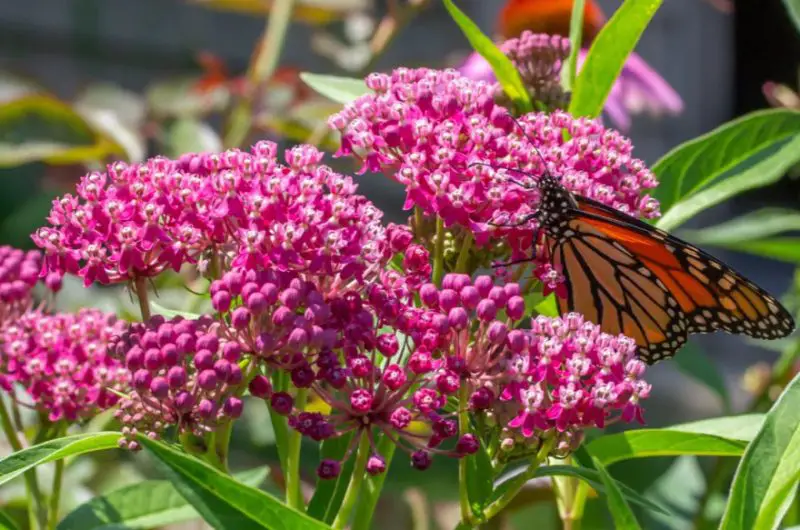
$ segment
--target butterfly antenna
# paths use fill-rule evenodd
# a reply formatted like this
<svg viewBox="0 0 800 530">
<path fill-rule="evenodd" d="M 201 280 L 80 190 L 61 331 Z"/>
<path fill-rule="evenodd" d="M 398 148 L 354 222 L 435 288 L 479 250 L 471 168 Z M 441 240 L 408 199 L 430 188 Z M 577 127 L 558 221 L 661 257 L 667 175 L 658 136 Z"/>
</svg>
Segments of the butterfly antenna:
<svg viewBox="0 0 800 530">
<path fill-rule="evenodd" d="M 519 169 L 502 166 L 494 166 L 490 164 L 478 162 L 473 162 L 467 166 L 468 169 L 474 166 L 481 166 L 490 168 L 496 171 L 501 170 L 512 171 L 520 174 L 524 176 L 529 178 L 533 178 L 532 175 Z M 507 180 L 525 189 L 533 189 L 536 187 L 535 184 L 527 184 L 508 178 Z"/>
<path fill-rule="evenodd" d="M 534 151 L 538 156 L 543 165 L 544 169 L 545 175 L 553 177 L 560 180 L 560 176 L 556 176 L 550 173 L 547 161 L 543 156 L 541 152 L 536 146 L 534 140 L 526 131 L 518 119 L 513 116 L 509 113 L 508 116 L 516 125 L 529 142 Z"/>
</svg>

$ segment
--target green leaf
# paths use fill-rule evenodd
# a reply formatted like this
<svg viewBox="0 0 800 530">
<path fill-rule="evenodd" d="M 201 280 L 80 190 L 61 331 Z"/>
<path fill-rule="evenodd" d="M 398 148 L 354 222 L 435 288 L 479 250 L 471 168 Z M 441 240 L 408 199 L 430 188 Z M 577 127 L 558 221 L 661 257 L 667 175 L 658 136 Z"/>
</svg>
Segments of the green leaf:
<svg viewBox="0 0 800 530">
<path fill-rule="evenodd" d="M 791 262 L 800 262 L 800 237 L 773 237 L 781 233 L 800 230 L 800 212 L 781 208 L 765 208 L 741 216 L 712 227 L 699 230 L 682 231 L 682 237 L 700 245 L 715 246 Z"/>
<path fill-rule="evenodd" d="M 617 482 L 611 477 L 597 458 L 592 458 L 595 468 L 603 482 L 609 510 L 613 518 L 616 528 L 621 529 L 637 529 L 641 528 L 619 487 Z"/>
<path fill-rule="evenodd" d="M 155 302 L 150 301 L 150 306 L 151 310 L 154 314 L 158 314 L 165 317 L 165 318 L 170 319 L 179 316 L 189 320 L 194 320 L 198 319 L 202 315 L 194 313 L 166 308 Z"/>
<path fill-rule="evenodd" d="M 285 505 L 273 497 L 259 490 L 240 483 L 203 462 L 164 444 L 141 436 L 139 442 L 155 456 L 159 465 L 167 477 L 186 500 L 193 505 L 207 523 L 217 530 L 235 529 L 240 530 L 320 530 L 331 528 Z"/>
<path fill-rule="evenodd" d="M 535 310 L 537 314 L 546 316 L 553 317 L 559 316 L 560 312 L 559 312 L 555 296 L 554 294 L 550 294 L 535 305 Z"/>
<path fill-rule="evenodd" d="M 13 519 L 4 512 L 5 511 L 0 510 L 0 530 L 19 530 L 19 528 Z"/>
<path fill-rule="evenodd" d="M 222 85 L 206 90 L 198 90 L 200 76 L 171 79 L 157 82 L 148 87 L 146 93 L 146 101 L 151 114 L 158 118 L 171 117 L 194 117 L 206 115 L 213 112 L 221 111 L 227 107 L 231 99 L 230 89 Z"/>
<path fill-rule="evenodd" d="M 113 84 L 101 82 L 92 84 L 85 88 L 73 102 L 73 108 L 94 127 L 110 137 L 125 150 L 128 160 L 135 162 L 141 162 L 147 154 L 143 129 L 146 116 L 146 108 L 143 96 Z"/>
<path fill-rule="evenodd" d="M 193 117 L 184 117 L 176 120 L 166 128 L 166 138 L 167 154 L 175 158 L 185 153 L 218 152 L 222 150 L 222 141 L 216 131 L 208 124 Z"/>
<path fill-rule="evenodd" d="M 539 477 L 568 476 L 580 479 L 586 482 L 594 489 L 600 492 L 606 492 L 605 487 L 598 471 L 585 467 L 579 467 L 566 465 L 540 466 L 534 474 L 534 478 Z M 650 500 L 624 484 L 615 480 L 617 487 L 626 499 L 649 510 L 666 515 L 671 515 L 669 511 L 660 505 Z M 493 501 L 500 497 L 504 492 L 511 479 L 521 472 L 525 472 L 523 467 L 508 474 L 500 479 L 496 485 L 495 490 L 490 500 Z"/>
<path fill-rule="evenodd" d="M 352 473 L 355 459 L 349 458 L 343 465 L 339 476 L 334 480 L 317 479 L 315 491 L 306 511 L 311 517 L 330 524 L 334 520 L 342 501 Z M 352 432 L 347 435 L 328 439 L 320 445 L 320 459 L 332 459 L 341 461 L 352 440 Z"/>
<path fill-rule="evenodd" d="M 635 48 L 642 34 L 662 2 L 661 0 L 626 0 L 602 28 L 590 47 L 580 73 L 576 79 L 568 112 L 575 116 L 597 117 L 601 113 L 606 100 L 613 86 L 621 72 L 628 57 Z"/>
<path fill-rule="evenodd" d="M 491 460 L 486 450 L 485 444 L 481 443 L 478 451 L 474 454 L 466 456 L 467 467 L 466 472 L 468 496 L 474 512 L 477 514 L 481 513 L 492 493 L 494 488 L 494 475 Z"/>
<path fill-rule="evenodd" d="M 308 72 L 303 72 L 298 75 L 304 83 L 321 95 L 333 101 L 343 104 L 349 103 L 361 96 L 371 92 L 364 81 L 361 79 L 328 75 L 316 74 Z"/>
<path fill-rule="evenodd" d="M 783 0 L 785 6 L 787 10 L 790 17 L 794 23 L 797 30 L 800 31 L 800 0 Z"/>
<path fill-rule="evenodd" d="M 681 372 L 704 385 L 719 397 L 726 411 L 730 410 L 730 397 L 723 377 L 715 363 L 696 345 L 691 342 L 684 347 L 682 352 L 674 358 L 676 365 Z"/>
<path fill-rule="evenodd" d="M 606 466 L 622 460 L 660 456 L 696 455 L 715 456 L 740 456 L 757 428 L 759 415 L 748 414 L 700 421 L 658 429 L 640 429 L 604 435 L 586 445 L 588 452 Z"/>
<path fill-rule="evenodd" d="M 101 160 L 114 153 L 124 153 L 121 147 L 108 138 L 102 135 L 77 112 L 68 105 L 52 97 L 41 95 L 30 95 L 0 104 L 0 167 L 12 167 L 35 161 L 41 161 L 51 164 L 68 164 Z"/>
<path fill-rule="evenodd" d="M 752 530 L 777 528 L 790 503 L 795 497 L 800 476 L 800 375 L 797 375 L 787 387 L 767 414 L 761 429 L 747 448 L 738 466 L 730 492 L 728 503 L 719 530 L 747 529 Z"/>
<path fill-rule="evenodd" d="M 97 451 L 118 448 L 118 444 L 121 434 L 117 432 L 99 432 L 101 433 L 81 434 L 57 439 L 33 446 L 12 454 L 0 460 L 0 485 L 12 480 L 26 471 L 42 464 L 69 457 Z"/>
<path fill-rule="evenodd" d="M 660 182 L 653 194 L 660 202 L 664 216 L 656 223 L 660 228 L 668 230 L 673 229 L 698 212 L 746 190 L 766 185 L 776 181 L 800 159 L 800 112 L 784 109 L 772 109 L 751 113 L 677 147 L 660 159 L 652 168 Z"/>
<path fill-rule="evenodd" d="M 106 495 L 93 498 L 70 513 L 57 525 L 57 530 L 97 530 L 146 529 L 164 526 L 199 518 L 199 514 L 178 492 L 170 482 L 163 480 L 148 480 L 143 482 L 116 490 Z M 236 475 L 236 480 L 253 487 L 258 487 L 265 479 L 269 471 L 269 467 L 261 467 Z"/>
<path fill-rule="evenodd" d="M 582 37 L 584 24 L 585 0 L 575 0 L 573 3 L 570 24 L 570 54 L 566 63 L 566 67 L 562 69 L 562 81 L 565 92 L 571 92 L 577 75 L 577 62 L 582 44 Z"/>
<path fill-rule="evenodd" d="M 518 111 L 525 113 L 533 109 L 529 94 L 518 71 L 511 60 L 494 44 L 490 38 L 483 34 L 478 26 L 450 0 L 444 0 L 444 4 L 450 15 L 460 28 L 475 51 L 479 53 L 491 66 L 495 76 L 505 92 L 514 103 Z"/>
</svg>

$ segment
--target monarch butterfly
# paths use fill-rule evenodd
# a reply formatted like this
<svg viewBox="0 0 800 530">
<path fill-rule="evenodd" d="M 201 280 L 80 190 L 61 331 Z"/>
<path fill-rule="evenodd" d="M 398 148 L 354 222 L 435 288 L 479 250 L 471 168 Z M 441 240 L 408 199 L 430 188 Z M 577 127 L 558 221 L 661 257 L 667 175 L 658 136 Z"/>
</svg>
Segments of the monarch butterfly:
<svg viewBox="0 0 800 530">
<path fill-rule="evenodd" d="M 775 298 L 726 265 L 693 245 L 641 221 L 590 199 L 570 193 L 555 176 L 544 174 L 537 182 L 541 198 L 540 208 L 522 221 L 538 220 L 539 225 L 534 240 L 537 245 L 543 232 L 545 248 L 554 265 L 564 276 L 567 289 L 566 297 L 557 299 L 560 312 L 578 312 L 610 334 L 623 333 L 636 341 L 640 358 L 649 364 L 673 356 L 686 341 L 690 333 L 706 333 L 720 330 L 765 339 L 776 339 L 790 334 L 795 326 L 792 316 Z"/>
</svg>

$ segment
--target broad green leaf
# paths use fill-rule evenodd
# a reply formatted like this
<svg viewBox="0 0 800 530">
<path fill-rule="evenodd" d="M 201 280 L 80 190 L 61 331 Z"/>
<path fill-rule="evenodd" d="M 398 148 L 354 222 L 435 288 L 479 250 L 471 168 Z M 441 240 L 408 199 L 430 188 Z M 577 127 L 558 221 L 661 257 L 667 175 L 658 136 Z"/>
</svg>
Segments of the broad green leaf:
<svg viewBox="0 0 800 530">
<path fill-rule="evenodd" d="M 558 308 L 556 300 L 554 294 L 550 294 L 535 305 L 535 309 L 537 314 L 552 317 L 558 316 L 560 314 Z"/>
<path fill-rule="evenodd" d="M 595 469 L 598 473 L 604 486 L 609 510 L 612 516 L 617 529 L 637 529 L 641 528 L 618 485 L 619 483 L 610 476 L 598 459 L 593 458 Z"/>
<path fill-rule="evenodd" d="M 19 530 L 19 528 L 13 519 L 4 512 L 5 511 L 0 510 L 0 530 Z"/>
<path fill-rule="evenodd" d="M 719 530 L 753 530 L 777 528 L 790 503 L 795 497 L 800 476 L 800 375 L 797 375 L 787 387 L 767 414 L 761 429 L 747 448 L 738 466 L 730 492 L 728 503 Z"/>
<path fill-rule="evenodd" d="M 698 212 L 721 201 L 748 189 L 766 185 L 777 180 L 800 159 L 800 112 L 784 109 L 772 109 L 751 113 L 677 147 L 660 159 L 652 168 L 660 182 L 653 194 L 660 202 L 664 216 L 656 223 L 661 229 L 673 229 Z"/>
<path fill-rule="evenodd" d="M 661 0 L 626 0 L 602 28 L 590 47 L 580 73 L 575 82 L 568 111 L 575 116 L 596 117 L 600 115 L 611 90 L 621 72 L 628 57 L 634 50 L 642 34 L 662 2 Z"/>
<path fill-rule="evenodd" d="M 148 480 L 141 483 L 119 489 L 108 494 L 93 498 L 70 513 L 58 524 L 57 530 L 115 530 L 128 529 L 133 530 L 160 527 L 199 518 L 199 514 L 178 492 L 170 482 L 162 480 Z M 236 480 L 253 487 L 258 487 L 265 479 L 269 471 L 269 467 L 261 467 L 236 475 Z"/>
<path fill-rule="evenodd" d="M 155 456 L 160 468 L 180 493 L 201 515 L 206 522 L 217 530 L 235 529 L 240 530 L 320 530 L 331 528 L 285 505 L 275 498 L 259 490 L 242 484 L 199 460 L 159 442 L 140 437 L 141 444 Z"/>
<path fill-rule="evenodd" d="M 196 76 L 159 81 L 149 86 L 145 95 L 150 112 L 157 118 L 172 117 L 194 117 L 203 116 L 216 111 L 221 111 L 227 107 L 231 99 L 231 92 L 226 86 L 221 85 L 205 90 L 198 88 L 202 77 Z"/>
<path fill-rule="evenodd" d="M 117 432 L 99 432 L 101 433 L 81 434 L 57 439 L 33 446 L 12 454 L 0 460 L 0 485 L 12 480 L 26 471 L 42 464 L 69 457 L 97 451 L 118 448 L 118 444 L 121 434 Z"/>
<path fill-rule="evenodd" d="M 570 54 L 566 64 L 562 71 L 562 82 L 565 92 L 571 92 L 577 75 L 577 62 L 582 44 L 582 39 L 584 24 L 585 0 L 575 0 L 573 3 L 570 24 Z"/>
<path fill-rule="evenodd" d="M 450 15 L 460 28 L 475 51 L 479 53 L 490 65 L 496 78 L 505 92 L 514 103 L 519 112 L 528 112 L 533 109 L 529 94 L 525 87 L 521 77 L 513 63 L 487 36 L 483 34 L 478 26 L 450 0 L 444 0 L 444 4 Z"/>
<path fill-rule="evenodd" d="M 700 230 L 683 231 L 682 236 L 691 241 L 700 245 L 716 246 L 791 262 L 800 261 L 800 238 L 787 236 L 775 238 L 778 234 L 800 230 L 800 211 L 776 208 L 765 208 L 741 216 L 718 225 Z"/>
<path fill-rule="evenodd" d="M 659 429 L 640 429 L 605 435 L 594 440 L 587 445 L 588 452 L 606 466 L 622 460 L 660 456 L 696 455 L 713 456 L 739 456 L 743 453 L 748 441 L 757 427 L 759 415 L 745 415 L 731 417 L 717 418 Z"/>
<path fill-rule="evenodd" d="M 349 458 L 343 465 L 338 478 L 329 480 L 317 479 L 315 492 L 307 508 L 307 513 L 312 517 L 330 524 L 334 520 L 342 501 L 351 476 L 355 459 Z M 353 438 L 352 433 L 348 435 L 327 439 L 320 445 L 320 459 L 332 459 L 341 461 Z"/>
<path fill-rule="evenodd" d="M 785 6 L 787 10 L 789 15 L 793 22 L 798 32 L 800 32 L 800 0 L 783 0 Z"/>
<path fill-rule="evenodd" d="M 142 161 L 146 155 L 146 148 L 143 128 L 146 115 L 146 108 L 144 98 L 139 94 L 110 83 L 95 83 L 85 88 L 73 102 L 73 108 L 94 127 L 110 137 L 125 150 L 128 160 L 135 162 Z"/>
<path fill-rule="evenodd" d="M 699 230 L 681 230 L 681 235 L 697 244 L 725 247 L 742 241 L 757 240 L 787 232 L 800 230 L 800 211 L 780 208 L 763 208 L 724 222 L 715 226 Z"/>
<path fill-rule="evenodd" d="M 36 93 L 43 94 L 47 92 L 37 81 L 7 70 L 0 70 L 0 104 Z"/>
<path fill-rule="evenodd" d="M 535 472 L 533 477 L 545 477 L 568 476 L 580 479 L 586 482 L 595 490 L 602 493 L 606 491 L 599 472 L 591 468 L 565 465 L 541 466 Z M 669 511 L 662 506 L 646 498 L 621 482 L 615 481 L 618 488 L 626 499 L 649 510 L 666 515 L 670 515 Z M 497 481 L 494 493 L 489 501 L 493 501 L 500 497 L 505 491 L 506 487 L 515 476 L 524 471 L 525 468 L 521 468 L 508 474 Z"/>
<path fill-rule="evenodd" d="M 694 379 L 704 385 L 719 397 L 726 411 L 730 409 L 730 397 L 723 377 L 719 369 L 713 361 L 707 356 L 703 350 L 696 345 L 690 342 L 674 359 L 679 370 L 686 375 Z"/>
<path fill-rule="evenodd" d="M 216 131 L 208 124 L 193 117 L 185 117 L 176 120 L 166 128 L 166 139 L 167 153 L 177 159 L 181 154 L 190 153 L 218 152 L 222 150 L 222 142 Z"/>
<path fill-rule="evenodd" d="M 67 104 L 52 97 L 41 95 L 29 95 L 0 104 L 0 167 L 11 167 L 35 161 L 41 161 L 51 164 L 68 164 L 101 160 L 110 155 L 124 153 L 120 146 L 100 133 L 76 111 Z"/>
<path fill-rule="evenodd" d="M 361 96 L 371 92 L 362 79 L 344 77 L 303 72 L 300 75 L 301 80 L 311 88 L 321 95 L 333 101 L 343 104 L 349 103 Z"/>
</svg>

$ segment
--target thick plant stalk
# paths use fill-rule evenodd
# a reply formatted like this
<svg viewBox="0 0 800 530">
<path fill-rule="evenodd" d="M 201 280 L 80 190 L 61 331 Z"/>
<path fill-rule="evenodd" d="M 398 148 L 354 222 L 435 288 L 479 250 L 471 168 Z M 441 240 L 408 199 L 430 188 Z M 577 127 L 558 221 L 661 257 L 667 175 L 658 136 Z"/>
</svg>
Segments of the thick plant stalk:
<svg viewBox="0 0 800 530">
<path fill-rule="evenodd" d="M 286 499 L 289 506 L 302 511 L 305 509 L 301 486 L 300 473 L 300 454 L 302 435 L 294 429 L 289 430 L 288 445 L 285 474 L 286 478 Z M 305 408 L 308 393 L 308 389 L 298 389 L 295 401 L 297 409 L 301 411 Z"/>
<path fill-rule="evenodd" d="M 367 461 L 370 454 L 370 443 L 367 434 L 363 433 L 359 444 L 358 451 L 351 478 L 340 509 L 336 517 L 332 526 L 335 530 L 340 530 L 345 528 L 349 520 L 359 495 L 365 474 Z"/>
</svg>

